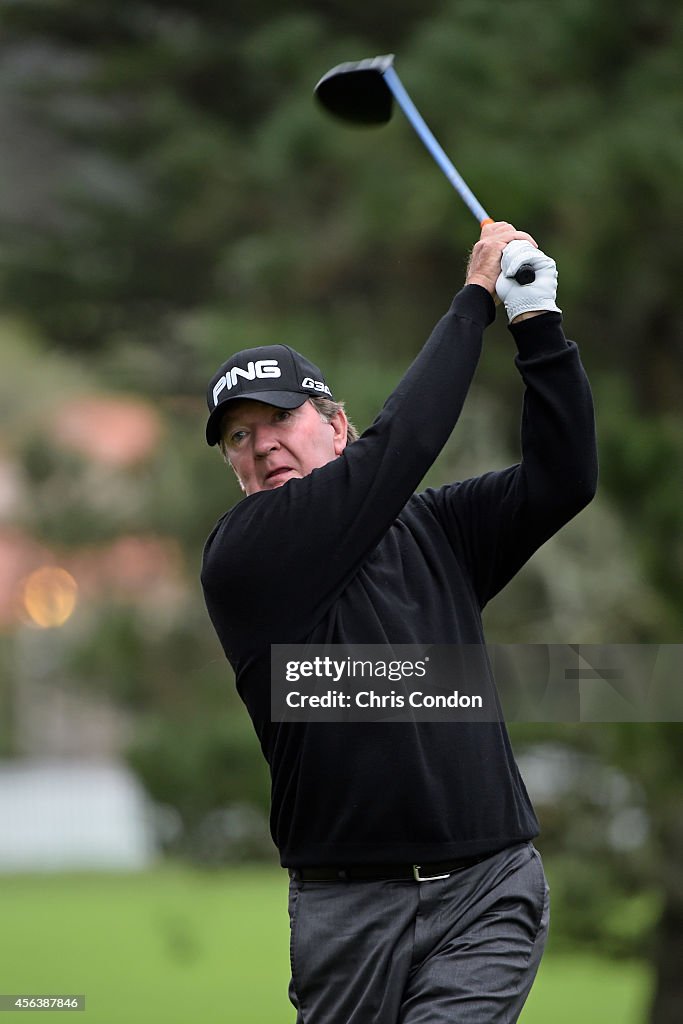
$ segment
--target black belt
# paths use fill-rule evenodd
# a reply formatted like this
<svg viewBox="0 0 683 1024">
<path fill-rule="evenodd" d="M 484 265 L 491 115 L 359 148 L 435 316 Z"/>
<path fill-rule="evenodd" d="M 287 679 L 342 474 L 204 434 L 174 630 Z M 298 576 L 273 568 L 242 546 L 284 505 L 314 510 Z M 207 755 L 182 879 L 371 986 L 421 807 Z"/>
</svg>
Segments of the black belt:
<svg viewBox="0 0 683 1024">
<path fill-rule="evenodd" d="M 446 878 L 453 873 L 474 865 L 490 857 L 491 852 L 474 857 L 464 858 L 438 863 L 404 865 L 388 864 L 359 865 L 344 867 L 328 866 L 288 869 L 290 878 L 300 881 L 365 881 L 396 880 L 428 881 Z"/>
</svg>

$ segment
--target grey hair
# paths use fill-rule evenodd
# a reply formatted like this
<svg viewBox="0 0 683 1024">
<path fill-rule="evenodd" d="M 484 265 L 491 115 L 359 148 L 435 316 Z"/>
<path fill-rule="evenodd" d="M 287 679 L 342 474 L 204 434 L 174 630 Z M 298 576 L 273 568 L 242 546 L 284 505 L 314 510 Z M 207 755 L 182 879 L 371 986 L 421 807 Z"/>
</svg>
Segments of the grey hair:
<svg viewBox="0 0 683 1024">
<path fill-rule="evenodd" d="M 344 411 L 344 403 L 334 401 L 331 399 L 316 396 L 309 399 L 310 403 L 315 407 L 324 421 L 329 422 L 340 411 Z M 356 427 L 347 417 L 347 444 L 352 443 L 358 439 L 360 435 Z"/>
<path fill-rule="evenodd" d="M 318 396 L 312 396 L 308 400 L 318 412 L 324 422 L 329 423 L 334 416 L 340 411 L 344 411 L 344 403 L 334 401 L 330 399 Z M 347 445 L 352 443 L 358 439 L 360 435 L 358 430 L 354 424 L 347 417 Z M 228 449 L 225 443 L 222 433 L 219 443 L 220 450 L 225 462 L 231 465 L 229 457 Z"/>
</svg>

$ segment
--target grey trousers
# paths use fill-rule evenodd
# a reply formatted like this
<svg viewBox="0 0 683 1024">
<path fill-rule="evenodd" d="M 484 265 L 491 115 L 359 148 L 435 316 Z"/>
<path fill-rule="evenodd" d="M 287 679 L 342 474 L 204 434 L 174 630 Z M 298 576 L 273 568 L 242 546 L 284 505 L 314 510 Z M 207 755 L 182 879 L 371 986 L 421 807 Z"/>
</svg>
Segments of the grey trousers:
<svg viewBox="0 0 683 1024">
<path fill-rule="evenodd" d="M 289 998 L 297 1010 L 297 1024 L 515 1024 L 533 982 L 546 942 L 549 920 L 549 893 L 540 856 L 531 842 L 498 853 L 478 864 L 433 881 L 303 882 L 291 879 L 289 892 L 291 980 Z"/>
</svg>

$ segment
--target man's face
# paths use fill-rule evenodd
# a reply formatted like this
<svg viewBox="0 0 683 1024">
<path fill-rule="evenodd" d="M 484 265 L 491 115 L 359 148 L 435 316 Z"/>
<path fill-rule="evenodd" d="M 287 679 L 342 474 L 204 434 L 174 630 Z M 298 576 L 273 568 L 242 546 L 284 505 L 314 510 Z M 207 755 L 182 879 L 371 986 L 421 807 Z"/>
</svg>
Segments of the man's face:
<svg viewBox="0 0 683 1024">
<path fill-rule="evenodd" d="M 345 447 L 347 422 L 343 411 L 338 412 L 329 423 L 324 421 L 315 407 L 307 399 L 300 407 L 290 410 L 281 409 L 255 400 L 243 399 L 231 403 L 222 421 L 222 435 L 228 458 L 246 495 L 279 487 L 290 479 L 301 478 L 339 456 Z"/>
</svg>

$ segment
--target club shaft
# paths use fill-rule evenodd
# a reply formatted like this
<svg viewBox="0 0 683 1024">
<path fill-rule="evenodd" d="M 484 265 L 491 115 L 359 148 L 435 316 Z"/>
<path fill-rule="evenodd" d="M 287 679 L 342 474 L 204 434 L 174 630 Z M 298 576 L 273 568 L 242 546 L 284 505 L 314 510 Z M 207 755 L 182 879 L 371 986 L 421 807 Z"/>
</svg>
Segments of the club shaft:
<svg viewBox="0 0 683 1024">
<path fill-rule="evenodd" d="M 421 116 L 401 82 L 392 65 L 383 72 L 384 80 L 407 118 L 429 152 L 479 223 L 490 219 L 487 213 L 452 163 Z"/>
</svg>

